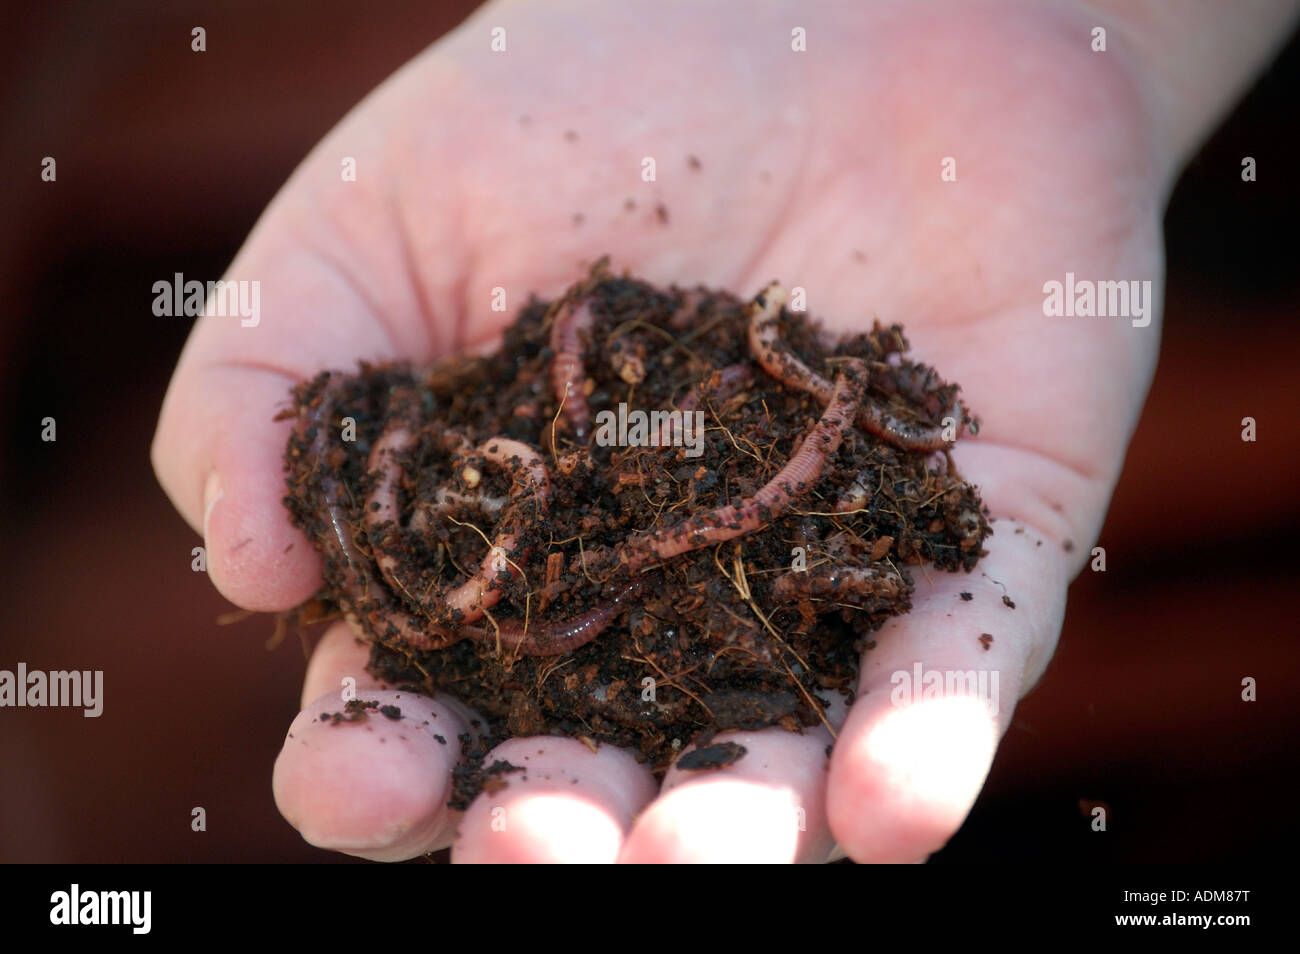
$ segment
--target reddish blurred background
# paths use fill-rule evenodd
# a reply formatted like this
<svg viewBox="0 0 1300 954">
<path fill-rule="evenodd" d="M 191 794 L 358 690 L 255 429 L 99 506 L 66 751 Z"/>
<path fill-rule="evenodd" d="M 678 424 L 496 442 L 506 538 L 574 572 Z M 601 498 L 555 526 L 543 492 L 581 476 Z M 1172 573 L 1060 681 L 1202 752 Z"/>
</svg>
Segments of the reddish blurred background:
<svg viewBox="0 0 1300 954">
<path fill-rule="evenodd" d="M 0 283 L 9 297 L 0 320 L 0 399 L 6 407 L 0 491 L 7 550 L 0 607 L 0 669 L 106 669 L 106 711 L 96 720 L 70 709 L 0 709 L 0 861 L 323 861 L 336 857 L 306 845 L 278 815 L 270 794 L 270 768 L 296 707 L 305 657 L 293 638 L 268 652 L 269 617 L 219 627 L 214 620 L 230 608 L 188 563 L 197 540 L 160 493 L 147 455 L 158 407 L 190 322 L 152 318 L 152 282 L 173 273 L 218 278 L 271 196 L 314 143 L 368 90 L 472 10 L 473 2 L 238 2 L 221 5 L 124 1 L 108 5 L 32 4 L 0 39 L 4 188 L 0 200 Z M 1295 40 L 1186 171 L 1168 211 L 1168 294 L 1161 364 L 1103 534 L 1109 566 L 1074 583 L 1061 647 L 1044 681 L 1020 707 L 983 794 L 965 827 L 935 860 L 1248 860 L 1274 853 L 1279 838 L 1294 832 L 1289 795 L 1300 701 L 1294 612 L 1300 425 L 1295 409 L 1300 290 L 1295 223 L 1300 219 L 1296 101 L 1300 46 Z M 1108 832 L 1092 833 L 1086 808 L 1108 805 Z M 58 185 L 39 182 L 41 157 L 58 157 Z M 190 53 L 191 26 L 207 28 L 209 52 Z M 1259 182 L 1241 182 L 1240 159 L 1257 158 Z M 1259 680 L 1259 702 L 1240 702 L 1244 676 Z M 58 442 L 40 441 L 40 419 L 57 418 Z M 1241 442 L 1242 417 L 1258 420 L 1258 442 Z M 190 831 L 192 807 L 207 809 L 208 831 Z"/>
</svg>

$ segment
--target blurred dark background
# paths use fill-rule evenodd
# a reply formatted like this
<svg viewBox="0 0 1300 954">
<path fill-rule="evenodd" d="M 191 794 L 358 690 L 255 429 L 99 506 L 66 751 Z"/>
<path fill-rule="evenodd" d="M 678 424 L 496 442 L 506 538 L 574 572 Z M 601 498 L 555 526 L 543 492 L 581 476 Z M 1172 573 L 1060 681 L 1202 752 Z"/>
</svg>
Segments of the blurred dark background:
<svg viewBox="0 0 1300 954">
<path fill-rule="evenodd" d="M 265 205 L 305 153 L 366 92 L 470 12 L 473 2 L 183 2 L 120 1 L 113 4 L 44 4 L 9 12 L 0 47 L 4 187 L 0 188 L 0 402 L 8 409 L 0 451 L 0 524 L 6 547 L 0 595 L 0 669 L 107 669 L 105 715 L 86 720 L 78 709 L 0 709 L 0 861 L 325 861 L 337 857 L 306 845 L 277 813 L 270 793 L 270 769 L 297 704 L 305 656 L 296 638 L 268 651 L 269 616 L 219 627 L 215 620 L 231 608 L 188 563 L 197 539 L 166 501 L 151 472 L 148 450 L 159 405 L 190 322 L 151 316 L 152 282 L 175 272 L 217 279 Z M 1300 212 L 1296 95 L 1300 88 L 1300 45 L 1295 39 L 1184 173 L 1167 215 L 1168 293 L 1161 363 L 1102 536 L 1109 569 L 1074 583 L 1061 646 L 1043 682 L 1020 707 L 971 819 L 935 861 L 1243 861 L 1275 855 L 1279 839 L 1295 832 L 1291 794 L 1300 681 L 1295 642 L 1300 417 L 1297 413 L 1300 282 L 1295 235 Z M 1108 832 L 1090 832 L 1088 808 L 1108 805 Z M 205 26 L 209 52 L 190 53 L 189 29 Z M 40 182 L 40 160 L 57 156 L 58 184 Z M 1242 677 L 1259 680 L 1259 702 L 1240 702 Z M 190 831 L 191 807 L 207 808 L 208 832 Z M 1259 441 L 1241 443 L 1242 417 L 1257 418 Z M 1260 181 L 1242 183 L 1240 161 L 1255 156 Z M 40 441 L 40 420 L 57 418 L 58 442 Z"/>
</svg>

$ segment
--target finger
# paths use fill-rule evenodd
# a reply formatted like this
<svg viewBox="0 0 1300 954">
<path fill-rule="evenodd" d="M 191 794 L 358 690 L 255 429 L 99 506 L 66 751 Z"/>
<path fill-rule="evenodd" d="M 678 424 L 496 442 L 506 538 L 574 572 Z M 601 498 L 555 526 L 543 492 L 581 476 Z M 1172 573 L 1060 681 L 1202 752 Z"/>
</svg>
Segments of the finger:
<svg viewBox="0 0 1300 954">
<path fill-rule="evenodd" d="M 349 624 L 340 621 L 331 625 L 313 651 L 304 680 L 301 705 L 304 709 L 324 695 L 341 693 L 347 690 L 395 690 L 395 686 L 372 675 L 367 668 L 370 656 L 370 642 L 358 636 Z M 455 697 L 441 693 L 438 697 L 439 703 L 453 710 L 470 729 L 471 739 L 476 740 L 481 733 L 484 723 L 479 715 Z"/>
<path fill-rule="evenodd" d="M 340 621 L 332 624 L 316 645 L 309 660 L 303 686 L 301 704 L 305 708 L 323 695 L 340 692 L 349 687 L 355 690 L 390 689 L 395 688 L 371 675 L 366 669 L 370 656 L 370 644 L 356 634 L 347 623 Z"/>
<path fill-rule="evenodd" d="M 745 748 L 744 756 L 720 769 L 689 771 L 673 766 L 665 778 L 663 792 L 638 819 L 618 860 L 628 863 L 762 863 L 825 862 L 833 845 L 825 811 L 827 766 L 832 736 L 827 728 L 819 726 L 797 734 L 780 728 L 718 734 L 709 745 L 731 742 Z"/>
<path fill-rule="evenodd" d="M 293 527 L 281 501 L 285 494 L 283 454 L 293 422 L 272 420 L 288 404 L 292 386 L 325 365 L 351 364 L 355 356 L 373 355 L 378 349 L 365 314 L 338 298 L 329 303 L 319 300 L 331 282 L 323 268 L 312 274 L 301 266 L 285 268 L 273 276 L 256 250 L 231 269 L 225 279 L 265 282 L 286 298 L 285 307 L 273 307 L 277 296 L 267 294 L 268 311 L 256 327 L 242 327 L 237 319 L 200 318 L 165 397 L 152 451 L 155 470 L 165 491 L 185 518 L 203 534 L 209 575 L 217 589 L 235 604 L 261 611 L 286 610 L 308 598 L 319 585 L 319 559 L 300 531 Z M 304 340 L 320 341 L 313 326 L 328 322 L 333 329 L 348 327 L 355 345 L 324 354 L 320 346 L 279 354 L 284 327 L 295 324 Z"/>
<path fill-rule="evenodd" d="M 464 814 L 453 849 L 454 863 L 611 863 L 617 858 L 633 818 L 653 797 L 656 787 L 650 771 L 627 752 L 604 744 L 594 752 L 578 740 L 548 736 L 507 740 L 491 752 L 485 762 L 489 766 L 500 759 L 523 770 L 497 775 L 505 787 L 481 792 Z"/>
<path fill-rule="evenodd" d="M 326 368 L 353 369 L 358 360 L 426 359 L 439 344 L 433 330 L 447 326 L 452 309 L 445 296 L 435 300 L 443 323 L 429 320 L 406 267 L 400 229 L 381 210 L 383 205 L 327 192 L 307 201 L 303 182 L 318 174 L 310 161 L 271 208 L 223 279 L 248 289 L 249 316 L 199 316 L 168 389 L 152 448 L 154 467 L 163 488 L 186 520 L 204 535 L 209 575 L 221 593 L 240 606 L 261 611 L 287 610 L 310 596 L 320 584 L 320 561 L 281 503 L 285 493 L 283 454 L 293 422 L 272 420 L 289 403 L 292 386 Z M 349 237 L 337 237 L 345 225 Z"/>
<path fill-rule="evenodd" d="M 1057 548 L 1036 545 L 1041 536 L 1002 519 L 987 544 L 988 553 L 972 574 L 929 571 L 917 581 L 911 613 L 888 621 L 863 659 L 858 694 L 833 754 L 829 776 L 828 809 L 832 833 L 848 855 L 858 861 L 907 862 L 922 860 L 942 846 L 962 824 L 986 778 L 999 739 L 1009 724 L 1016 702 L 1050 657 L 1064 614 L 1067 563 Z"/>
<path fill-rule="evenodd" d="M 363 709 L 358 721 L 351 721 L 341 693 L 329 693 L 309 705 L 294 719 L 273 770 L 273 791 L 280 813 L 313 845 L 378 861 L 404 860 L 444 847 L 450 842 L 457 816 L 448 806 L 452 769 L 460 757 L 459 736 L 470 730 L 460 707 L 406 691 L 358 690 L 357 700 L 378 702 L 378 707 Z"/>
</svg>

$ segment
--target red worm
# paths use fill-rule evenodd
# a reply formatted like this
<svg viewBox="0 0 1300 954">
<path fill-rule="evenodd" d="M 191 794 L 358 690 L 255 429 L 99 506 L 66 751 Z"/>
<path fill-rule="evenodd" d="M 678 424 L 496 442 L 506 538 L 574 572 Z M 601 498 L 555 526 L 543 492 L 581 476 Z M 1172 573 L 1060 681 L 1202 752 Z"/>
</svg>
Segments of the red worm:
<svg viewBox="0 0 1300 954">
<path fill-rule="evenodd" d="M 854 593 L 867 596 L 896 597 L 900 592 L 901 581 L 896 575 L 882 572 L 875 568 L 838 567 L 828 570 L 790 571 L 777 580 L 773 589 L 773 596 L 779 602 L 793 602 L 804 597 L 835 599 Z"/>
<path fill-rule="evenodd" d="M 513 619 L 499 623 L 500 644 L 511 651 L 533 656 L 549 656 L 558 655 L 577 649 L 593 640 L 627 609 L 627 603 L 641 591 L 644 582 L 637 580 L 626 585 L 619 593 L 585 613 L 567 620 L 543 622 L 530 621 L 526 629 L 523 620 Z M 474 632 L 475 636 L 490 643 L 496 640 L 497 634 L 493 629 L 479 627 Z"/>
<path fill-rule="evenodd" d="M 582 334 L 589 335 L 594 321 L 590 297 L 565 304 L 556 316 L 551 329 L 550 346 L 554 354 L 551 366 L 551 379 L 557 401 L 561 405 L 578 441 L 585 442 L 590 428 L 590 411 L 583 389 L 586 374 L 583 356 Z"/>
<path fill-rule="evenodd" d="M 666 560 L 701 547 L 729 540 L 755 530 L 785 513 L 797 498 L 808 491 L 819 476 L 829 456 L 833 455 L 841 443 L 844 429 L 849 425 L 860 404 L 867 376 L 865 364 L 857 358 L 843 363 L 822 417 L 801 443 L 799 449 L 776 476 L 751 497 L 737 505 L 731 504 L 691 517 L 671 528 L 641 533 L 628 542 L 622 556 L 634 574 L 649 562 Z"/>
<path fill-rule="evenodd" d="M 307 433 L 313 432 L 309 447 L 315 461 L 320 483 L 323 515 L 330 526 L 331 534 L 327 539 L 328 554 L 342 574 L 345 589 L 352 594 L 362 589 L 361 568 L 366 565 L 357 551 L 354 538 L 343 502 L 346 495 L 341 481 L 327 462 L 329 447 L 328 437 L 334 414 L 334 392 L 339 383 L 339 376 L 331 372 L 314 406 L 305 407 L 300 411 L 299 436 L 306 440 Z"/>
<path fill-rule="evenodd" d="M 785 293 L 779 284 L 772 283 L 749 304 L 748 338 L 751 349 L 764 370 L 788 386 L 811 393 L 823 404 L 829 401 L 832 389 L 830 382 L 813 371 L 780 342 L 777 318 L 786 299 Z M 865 401 L 858 409 L 856 421 L 864 429 L 899 448 L 910 451 L 932 451 L 949 445 L 943 436 L 943 426 L 911 424 L 900 420 L 878 405 Z M 940 419 L 950 417 L 957 422 L 959 435 L 964 425 L 965 415 L 954 389 L 953 396 L 941 412 Z M 910 392 L 917 388 L 918 382 L 905 377 L 904 389 Z"/>
<path fill-rule="evenodd" d="M 840 497 L 833 508 L 836 513 L 846 513 L 860 510 L 864 508 L 873 494 L 873 488 L 867 483 L 868 471 L 862 471 L 855 478 L 852 484 Z"/>
<path fill-rule="evenodd" d="M 323 515 L 330 526 L 331 534 L 325 539 L 326 554 L 341 574 L 347 601 L 339 600 L 349 621 L 359 627 L 356 608 L 359 595 L 367 592 L 367 577 L 362 575 L 366 564 L 358 551 L 346 508 L 346 488 L 326 461 L 330 445 L 328 436 L 333 425 L 334 393 L 341 379 L 332 373 L 315 406 L 304 410 L 300 417 L 300 435 L 305 437 L 307 431 L 315 431 L 309 446 L 317 462 L 320 485 Z M 366 614 L 371 631 L 377 635 L 398 636 L 414 649 L 431 650 L 445 648 L 465 636 L 440 627 L 429 627 L 428 631 L 408 615 L 379 597 L 375 597 L 376 605 Z"/>
<path fill-rule="evenodd" d="M 500 531 L 476 573 L 458 587 L 445 587 L 418 595 L 404 582 L 397 557 L 381 553 L 377 557 L 378 568 L 394 589 L 404 594 L 436 623 L 471 623 L 481 618 L 485 610 L 498 602 L 502 594 L 498 581 L 500 575 L 511 570 L 509 557 L 517 548 L 516 534 Z M 391 427 L 372 447 L 368 468 L 379 475 L 365 506 L 366 525 L 376 552 L 392 532 L 400 528 L 397 488 L 402 471 L 392 457 L 412 446 L 414 436 L 401 424 Z M 549 475 L 542 457 L 525 443 L 498 437 L 484 442 L 475 452 L 501 467 L 516 461 L 510 492 L 511 510 L 500 524 L 514 523 L 513 512 L 526 499 L 535 499 L 542 513 L 546 511 L 550 495 Z"/>
</svg>

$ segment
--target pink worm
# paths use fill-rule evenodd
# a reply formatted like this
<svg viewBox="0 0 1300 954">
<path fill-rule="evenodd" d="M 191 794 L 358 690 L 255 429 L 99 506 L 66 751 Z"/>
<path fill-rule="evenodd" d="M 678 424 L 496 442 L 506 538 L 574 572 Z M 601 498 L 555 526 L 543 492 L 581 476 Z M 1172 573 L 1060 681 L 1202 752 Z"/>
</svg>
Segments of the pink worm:
<svg viewBox="0 0 1300 954">
<path fill-rule="evenodd" d="M 327 554 L 341 571 L 344 591 L 349 595 L 349 603 L 342 606 L 349 620 L 358 624 L 355 602 L 357 594 L 366 592 L 368 584 L 361 570 L 366 564 L 357 549 L 345 506 L 346 487 L 325 462 L 329 449 L 328 435 L 334 414 L 334 391 L 340 381 L 337 375 L 331 375 L 315 407 L 300 412 L 300 434 L 305 437 L 306 430 L 315 430 L 309 446 L 317 462 L 323 502 L 323 512 L 332 532 L 325 545 Z M 370 611 L 367 618 L 373 633 L 400 636 L 411 648 L 427 650 L 444 648 L 464 637 L 441 627 L 430 627 L 428 632 L 408 615 L 377 597 L 380 606 Z"/>
<path fill-rule="evenodd" d="M 674 527 L 639 534 L 627 544 L 623 557 L 633 574 L 651 561 L 668 559 L 704 546 L 726 541 L 753 531 L 784 514 L 798 497 L 807 492 L 819 476 L 829 456 L 833 455 L 841 443 L 844 429 L 849 425 L 860 404 L 867 376 L 865 364 L 857 358 L 844 361 L 822 417 L 801 443 L 799 449 L 776 476 L 751 497 L 737 505 L 729 504 L 687 519 Z"/>
<path fill-rule="evenodd" d="M 886 574 L 874 568 L 854 568 L 841 567 L 826 571 L 790 571 L 776 581 L 772 594 L 778 602 L 792 602 L 806 596 L 835 599 L 851 593 L 892 597 L 900 593 L 900 579 L 892 574 Z"/>
<path fill-rule="evenodd" d="M 557 401 L 561 405 L 578 441 L 585 442 L 590 426 L 590 411 L 583 389 L 585 371 L 581 335 L 589 335 L 594 321 L 591 299 L 587 297 L 564 305 L 551 325 L 550 346 L 554 354 L 551 366 L 551 379 Z"/>
<path fill-rule="evenodd" d="M 419 504 L 408 525 L 411 530 L 421 532 L 429 527 L 430 520 L 438 518 L 450 511 L 459 508 L 476 507 L 486 515 L 493 516 L 499 513 L 508 502 L 505 498 L 478 493 L 466 494 L 440 487 L 436 492 L 433 501 Z"/>
<path fill-rule="evenodd" d="M 610 599 L 582 614 L 567 620 L 536 623 L 531 621 L 526 628 L 523 620 L 515 619 L 503 621 L 498 625 L 501 645 L 509 650 L 532 656 L 555 656 L 574 650 L 592 641 L 627 609 L 627 603 L 641 591 L 644 582 L 637 580 L 628 584 Z M 480 640 L 492 643 L 497 637 L 497 632 L 489 628 L 478 627 L 473 630 L 473 635 Z"/>
<path fill-rule="evenodd" d="M 868 471 L 862 471 L 855 478 L 851 485 L 838 500 L 832 509 L 838 513 L 846 513 L 859 510 L 865 507 L 873 494 L 873 490 L 866 481 Z"/>
<path fill-rule="evenodd" d="M 498 533 L 478 572 L 458 587 L 441 589 L 432 594 L 415 595 L 403 581 L 398 571 L 399 560 L 382 553 L 377 558 L 378 568 L 394 589 L 404 593 L 436 623 L 473 623 L 501 598 L 498 576 L 510 570 L 509 555 L 517 549 L 515 534 L 502 531 Z M 392 456 L 405 450 L 413 443 L 412 433 L 404 426 L 398 425 L 390 428 L 372 448 L 368 467 L 380 475 L 366 503 L 365 521 L 376 551 L 384 538 L 379 527 L 390 523 L 395 530 L 401 524 L 396 492 L 401 471 Z M 521 442 L 502 438 L 490 438 L 475 451 L 492 463 L 502 466 L 515 459 L 519 461 L 512 477 L 510 499 L 512 511 L 532 494 L 542 512 L 546 511 L 550 495 L 549 477 L 544 461 L 536 451 Z M 508 513 L 502 522 L 507 524 L 513 513 Z"/>
<path fill-rule="evenodd" d="M 811 393 L 823 404 L 829 401 L 832 389 L 830 382 L 813 371 L 780 342 L 777 318 L 785 301 L 785 292 L 778 284 L 772 283 L 749 304 L 748 337 L 751 349 L 764 370 L 788 386 Z M 901 421 L 879 406 L 863 402 L 857 413 L 857 423 L 867 431 L 904 450 L 913 451 L 932 451 L 947 446 L 942 426 L 911 424 Z M 958 434 L 964 428 L 964 413 L 955 395 L 942 410 L 940 418 L 951 417 L 958 422 Z M 915 391 L 917 381 L 905 379 L 904 390 Z"/>
</svg>

